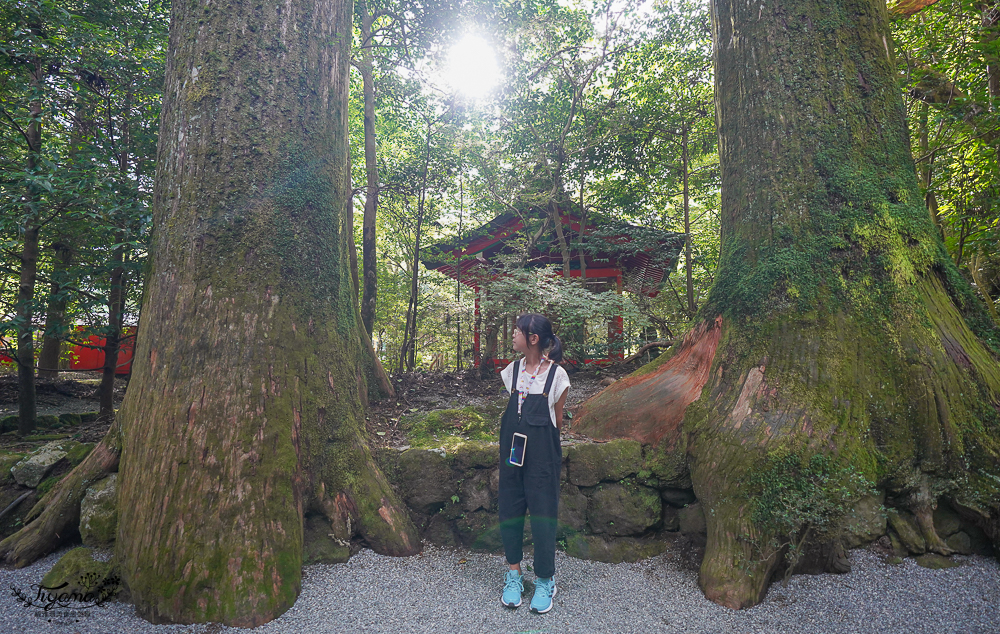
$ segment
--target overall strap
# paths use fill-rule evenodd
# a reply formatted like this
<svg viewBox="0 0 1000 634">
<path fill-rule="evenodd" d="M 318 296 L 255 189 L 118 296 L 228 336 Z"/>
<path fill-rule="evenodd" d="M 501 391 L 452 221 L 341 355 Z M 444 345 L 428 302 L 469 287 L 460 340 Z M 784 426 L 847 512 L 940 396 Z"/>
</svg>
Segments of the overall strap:
<svg viewBox="0 0 1000 634">
<path fill-rule="evenodd" d="M 518 375 L 519 364 L 520 360 L 519 359 L 514 361 L 513 367 L 511 392 L 516 391 L 516 386 Z"/>
<path fill-rule="evenodd" d="M 548 399 L 548 395 L 554 380 L 555 375 L 558 369 L 555 363 L 550 361 L 550 366 L 548 370 L 549 373 L 544 387 L 542 396 Z"/>
</svg>

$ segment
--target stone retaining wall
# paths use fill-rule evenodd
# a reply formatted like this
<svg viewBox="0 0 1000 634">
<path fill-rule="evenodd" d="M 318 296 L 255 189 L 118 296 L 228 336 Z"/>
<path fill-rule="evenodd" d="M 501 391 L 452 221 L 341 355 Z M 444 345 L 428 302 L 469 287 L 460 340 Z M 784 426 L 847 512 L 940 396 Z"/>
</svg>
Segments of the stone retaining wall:
<svg viewBox="0 0 1000 634">
<path fill-rule="evenodd" d="M 568 555 L 610 562 L 633 561 L 661 553 L 667 544 L 660 533 L 685 531 L 696 540 L 704 538 L 704 520 L 686 472 L 679 472 L 635 440 L 616 440 L 612 442 L 568 444 L 563 447 L 558 539 Z M 385 450 L 378 455 L 381 465 L 401 493 L 425 539 L 434 544 L 495 552 L 502 551 L 497 519 L 498 463 L 499 444 L 465 442 L 452 450 L 428 449 Z M 526 523 L 525 542 L 530 543 L 530 523 Z"/>
</svg>

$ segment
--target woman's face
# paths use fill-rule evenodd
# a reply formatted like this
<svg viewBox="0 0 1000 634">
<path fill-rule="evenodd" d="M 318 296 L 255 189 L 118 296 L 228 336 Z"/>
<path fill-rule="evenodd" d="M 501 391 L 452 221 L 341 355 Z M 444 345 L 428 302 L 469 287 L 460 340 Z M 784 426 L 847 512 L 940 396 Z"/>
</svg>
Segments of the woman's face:
<svg viewBox="0 0 1000 634">
<path fill-rule="evenodd" d="M 530 346 L 538 346 L 538 335 L 534 334 L 530 334 L 527 338 L 521 330 L 516 327 L 513 330 L 512 337 L 513 349 L 518 352 L 522 353 L 527 353 Z"/>
</svg>

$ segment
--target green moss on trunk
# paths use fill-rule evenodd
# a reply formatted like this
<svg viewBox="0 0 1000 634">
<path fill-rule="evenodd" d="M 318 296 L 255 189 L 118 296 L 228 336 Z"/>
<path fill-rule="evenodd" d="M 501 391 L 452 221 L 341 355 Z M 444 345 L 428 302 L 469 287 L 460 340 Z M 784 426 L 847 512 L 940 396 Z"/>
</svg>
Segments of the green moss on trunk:
<svg viewBox="0 0 1000 634">
<path fill-rule="evenodd" d="M 301 587 L 304 516 L 322 514 L 330 532 L 345 541 L 358 532 L 377 551 L 405 555 L 420 547 L 412 526 L 371 457 L 362 435 L 366 389 L 356 297 L 349 271 L 350 187 L 347 159 L 346 108 L 351 3 L 307 1 L 217 5 L 174 4 L 154 200 L 152 267 L 139 328 L 132 382 L 119 416 L 125 423 L 119 495 L 121 510 L 116 548 L 138 612 L 152 622 L 218 622 L 250 628 L 275 618 L 293 604 Z"/>
</svg>

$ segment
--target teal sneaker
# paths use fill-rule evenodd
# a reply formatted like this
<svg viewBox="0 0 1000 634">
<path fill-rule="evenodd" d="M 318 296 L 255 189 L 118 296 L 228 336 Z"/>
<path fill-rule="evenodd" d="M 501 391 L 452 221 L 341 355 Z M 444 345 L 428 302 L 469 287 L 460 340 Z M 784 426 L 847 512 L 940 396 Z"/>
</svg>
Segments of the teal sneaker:
<svg viewBox="0 0 1000 634">
<path fill-rule="evenodd" d="M 530 606 L 530 611 L 541 614 L 550 611 L 553 605 L 552 600 L 556 594 L 557 590 L 554 578 L 542 579 L 544 578 L 537 578 L 535 584 L 535 591 Z"/>
<path fill-rule="evenodd" d="M 520 606 L 522 602 L 523 584 L 523 575 L 512 569 L 506 573 L 504 588 L 501 599 L 502 604 L 506 607 L 511 608 L 516 608 Z"/>
</svg>

